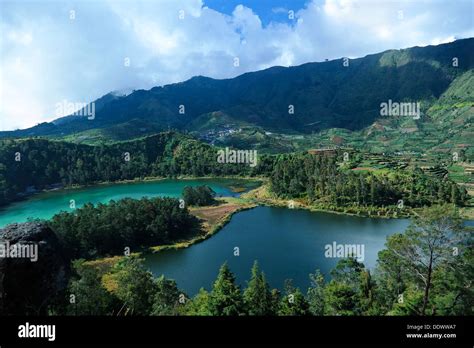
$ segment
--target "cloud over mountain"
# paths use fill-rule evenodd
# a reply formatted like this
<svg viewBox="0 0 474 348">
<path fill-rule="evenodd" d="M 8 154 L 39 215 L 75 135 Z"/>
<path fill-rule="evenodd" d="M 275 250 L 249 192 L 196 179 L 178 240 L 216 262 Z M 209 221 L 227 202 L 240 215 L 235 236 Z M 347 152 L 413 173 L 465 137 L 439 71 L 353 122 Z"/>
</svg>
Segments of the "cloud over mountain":
<svg viewBox="0 0 474 348">
<path fill-rule="evenodd" d="M 113 90 L 148 88 L 184 80 L 196 75 L 225 78 L 276 65 L 286 66 L 346 56 L 355 57 L 388 49 L 448 42 L 457 38 L 474 36 L 472 25 L 472 2 L 468 0 L 452 1 L 351 1 L 341 0 L 309 1 L 304 8 L 286 9 L 294 11 L 294 20 L 264 24 L 254 9 L 255 1 L 243 1 L 228 15 L 210 8 L 201 0 L 163 0 L 157 1 L 57 2 L 21 2 L 5 1 L 1 3 L 0 29 L 2 33 L 0 44 L 1 89 L 0 130 L 26 127 L 62 116 L 55 114 L 55 105 L 65 100 L 76 102 L 89 102 Z"/>
</svg>

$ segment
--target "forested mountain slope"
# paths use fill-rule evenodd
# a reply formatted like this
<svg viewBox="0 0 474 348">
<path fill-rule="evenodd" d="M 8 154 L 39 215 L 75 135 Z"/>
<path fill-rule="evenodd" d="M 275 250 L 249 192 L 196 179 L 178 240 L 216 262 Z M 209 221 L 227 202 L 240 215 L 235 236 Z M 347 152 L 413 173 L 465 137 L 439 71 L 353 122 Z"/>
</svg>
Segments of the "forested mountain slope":
<svg viewBox="0 0 474 348">
<path fill-rule="evenodd" d="M 0 133 L 0 137 L 61 136 L 95 130 L 105 137 L 127 139 L 171 128 L 179 130 L 203 132 L 207 129 L 218 126 L 238 127 L 249 126 L 262 127 L 273 132 L 308 133 L 337 128 L 358 131 L 365 129 L 378 120 L 386 121 L 380 114 L 380 104 L 389 100 L 397 102 L 420 102 L 424 114 L 435 117 L 444 117 L 435 110 L 446 110 L 454 104 L 471 102 L 474 39 L 463 39 L 447 44 L 388 51 L 346 61 L 342 58 L 328 62 L 310 63 L 288 68 L 276 67 L 257 72 L 247 73 L 231 79 L 219 80 L 199 76 L 183 82 L 145 90 L 138 90 L 127 96 L 107 95 L 96 101 L 96 114 L 93 120 L 82 117 L 66 117 L 51 123 L 44 123 L 29 129 Z M 294 114 L 288 111 L 294 107 Z M 423 118 L 418 123 L 426 122 Z"/>
</svg>

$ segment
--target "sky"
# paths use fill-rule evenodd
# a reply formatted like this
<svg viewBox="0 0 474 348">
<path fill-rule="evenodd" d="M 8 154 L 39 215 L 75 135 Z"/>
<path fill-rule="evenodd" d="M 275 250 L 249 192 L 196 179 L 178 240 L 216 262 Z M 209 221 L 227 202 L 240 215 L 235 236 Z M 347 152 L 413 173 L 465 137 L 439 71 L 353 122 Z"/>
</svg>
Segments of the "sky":
<svg viewBox="0 0 474 348">
<path fill-rule="evenodd" d="M 20 1 L 0 0 L 0 130 L 10 130 L 28 127 L 63 116 L 68 111 L 57 107 L 66 103 L 88 103 L 112 91 L 120 93 L 183 81 L 197 75 L 219 78 L 227 78 L 277 65 L 288 66 L 343 57 L 355 58 L 386 50 L 450 42 L 460 38 L 474 37 L 473 18 L 474 0 L 165 0 L 106 0 L 58 1 L 52 0 Z"/>
</svg>

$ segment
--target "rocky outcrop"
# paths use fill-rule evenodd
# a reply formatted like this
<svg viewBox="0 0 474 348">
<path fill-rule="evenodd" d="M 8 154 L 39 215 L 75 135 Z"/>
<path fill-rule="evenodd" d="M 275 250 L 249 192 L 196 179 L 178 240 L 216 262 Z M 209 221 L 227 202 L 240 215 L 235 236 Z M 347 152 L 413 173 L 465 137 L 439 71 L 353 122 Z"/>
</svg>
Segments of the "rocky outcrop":
<svg viewBox="0 0 474 348">
<path fill-rule="evenodd" d="M 47 313 L 48 308 L 60 292 L 67 287 L 69 262 L 65 256 L 58 239 L 55 233 L 43 223 L 35 222 L 29 222 L 20 224 L 12 224 L 0 230 L 0 315 L 43 315 Z"/>
</svg>

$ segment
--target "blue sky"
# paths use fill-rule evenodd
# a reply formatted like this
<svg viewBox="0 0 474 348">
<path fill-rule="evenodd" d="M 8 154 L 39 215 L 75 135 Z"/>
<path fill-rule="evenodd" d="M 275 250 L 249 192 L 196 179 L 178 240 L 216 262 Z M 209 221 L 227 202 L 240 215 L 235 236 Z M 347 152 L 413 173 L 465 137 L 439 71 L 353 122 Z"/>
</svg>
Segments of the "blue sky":
<svg viewBox="0 0 474 348">
<path fill-rule="evenodd" d="M 232 0 L 204 0 L 204 5 L 215 10 L 228 15 L 231 15 L 235 8 L 240 4 L 244 4 L 252 9 L 255 14 L 258 15 L 264 27 L 273 21 L 291 23 L 293 22 L 288 17 L 288 11 L 292 10 L 295 12 L 304 8 L 306 3 L 310 2 L 310 0 L 256 0 L 252 1 Z"/>
<path fill-rule="evenodd" d="M 473 21 L 474 1 L 469 0 L 239 0 L 47 0 L 24 1 L 0 0 L 0 131 L 28 127 L 63 116 L 56 107 L 64 102 L 81 103 L 90 102 L 111 91 L 127 91 L 183 81 L 199 74 L 216 78 L 230 78 L 246 72 L 264 69 L 275 65 L 288 66 L 343 57 L 358 57 L 385 50 L 450 42 L 456 39 L 474 36 Z M 290 19 L 289 10 L 294 14 Z"/>
</svg>

